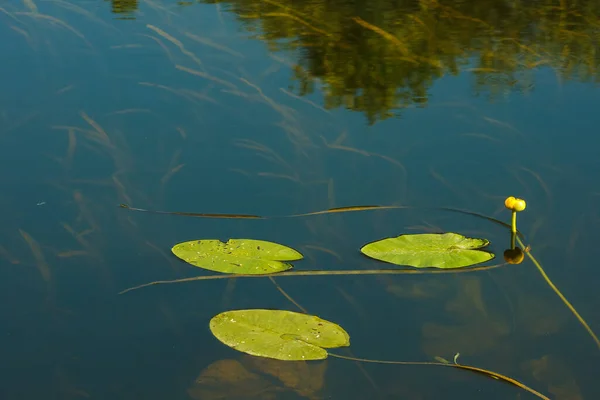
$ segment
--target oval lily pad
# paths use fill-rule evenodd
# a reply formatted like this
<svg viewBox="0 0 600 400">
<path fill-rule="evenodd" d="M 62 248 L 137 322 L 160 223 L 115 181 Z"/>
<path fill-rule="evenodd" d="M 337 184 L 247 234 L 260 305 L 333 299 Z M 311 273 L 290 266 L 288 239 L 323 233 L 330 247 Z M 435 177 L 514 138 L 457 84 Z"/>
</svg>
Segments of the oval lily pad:
<svg viewBox="0 0 600 400">
<path fill-rule="evenodd" d="M 269 274 L 284 271 L 292 268 L 291 264 L 282 262 L 302 259 L 303 255 L 294 249 L 275 243 L 251 239 L 231 239 L 225 242 L 215 239 L 208 239 L 204 240 L 196 240 L 179 243 L 172 248 L 173 254 L 188 263 L 201 268 L 218 272 L 240 274 Z"/>
<path fill-rule="evenodd" d="M 398 265 L 405 265 L 419 268 L 430 267 L 445 269 L 460 268 L 488 261 L 494 258 L 495 254 L 485 251 L 477 250 L 490 244 L 489 240 L 477 238 L 469 238 L 452 232 L 440 234 L 407 234 L 370 243 L 361 248 L 361 252 L 369 257 L 386 262 Z"/>
<path fill-rule="evenodd" d="M 350 345 L 349 336 L 347 332 L 337 324 L 324 320 L 318 317 L 289 311 L 281 310 L 251 309 L 228 311 L 219 314 L 212 318 L 209 325 L 212 333 L 219 341 L 232 348 L 251 355 L 288 361 L 309 360 L 318 360 L 328 358 L 326 348 L 346 347 Z"/>
</svg>

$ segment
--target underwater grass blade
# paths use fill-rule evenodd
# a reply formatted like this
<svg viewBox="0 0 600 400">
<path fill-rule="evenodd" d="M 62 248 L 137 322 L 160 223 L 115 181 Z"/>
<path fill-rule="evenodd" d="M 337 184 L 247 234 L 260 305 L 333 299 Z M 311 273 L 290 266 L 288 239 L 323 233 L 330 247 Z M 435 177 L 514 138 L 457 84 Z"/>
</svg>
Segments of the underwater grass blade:
<svg viewBox="0 0 600 400">
<path fill-rule="evenodd" d="M 159 214 L 175 215 L 184 216 L 194 217 L 209 218 L 232 219 L 266 219 L 263 217 L 255 215 L 243 214 L 229 214 L 207 213 L 181 212 L 173 211 L 168 211 L 150 210 L 139 208 L 131 207 L 128 205 L 123 203 L 118 206 L 122 208 L 134 211 L 150 213 Z"/>
</svg>

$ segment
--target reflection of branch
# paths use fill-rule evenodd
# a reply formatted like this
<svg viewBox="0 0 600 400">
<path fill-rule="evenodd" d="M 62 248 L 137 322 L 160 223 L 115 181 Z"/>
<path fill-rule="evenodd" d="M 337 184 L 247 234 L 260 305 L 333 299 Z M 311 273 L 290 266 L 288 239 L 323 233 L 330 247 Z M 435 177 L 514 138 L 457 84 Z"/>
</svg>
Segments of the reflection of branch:
<svg viewBox="0 0 600 400">
<path fill-rule="evenodd" d="M 409 55 L 409 50 L 407 46 L 403 43 L 395 36 L 387 32 L 380 28 L 365 21 L 358 17 L 354 17 L 353 20 L 358 24 L 378 34 L 395 45 L 402 54 L 403 55 L 402 60 L 418 65 L 422 61 L 426 62 L 433 66 L 438 68 L 442 68 L 442 63 L 438 60 L 433 60 L 426 57 L 415 54 Z"/>
<path fill-rule="evenodd" d="M 334 270 L 292 271 L 270 274 L 228 274 L 201 276 L 172 280 L 165 280 L 155 281 L 123 290 L 118 294 L 123 294 L 138 289 L 149 286 L 160 284 L 182 283 L 187 282 L 205 280 L 225 279 L 248 278 L 303 276 L 361 275 L 404 274 L 446 274 L 485 271 L 507 265 L 506 263 L 469 268 L 453 269 L 426 270 L 412 269 L 385 269 L 363 270 Z"/>
<path fill-rule="evenodd" d="M 300 18 L 290 14 L 284 13 L 271 12 L 269 13 L 265 13 L 261 14 L 261 16 L 274 17 L 280 17 L 293 19 L 294 21 L 298 22 L 307 27 L 313 30 L 326 36 L 331 36 L 331 34 L 308 23 Z"/>
<path fill-rule="evenodd" d="M 371 24 L 358 17 L 354 17 L 353 20 L 358 24 L 378 34 L 389 41 L 393 43 L 404 56 L 408 56 L 409 52 L 408 47 L 403 43 L 395 36 L 374 25 Z M 418 62 L 414 61 L 415 64 L 418 64 Z M 407 61 L 411 61 L 409 58 Z"/>
</svg>

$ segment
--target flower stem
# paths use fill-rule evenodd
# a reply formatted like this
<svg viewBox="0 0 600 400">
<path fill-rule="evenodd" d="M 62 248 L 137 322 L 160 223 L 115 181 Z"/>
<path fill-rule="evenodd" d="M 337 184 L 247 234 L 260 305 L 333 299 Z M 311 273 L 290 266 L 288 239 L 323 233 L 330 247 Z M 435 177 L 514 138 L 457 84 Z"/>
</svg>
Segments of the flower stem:
<svg viewBox="0 0 600 400">
<path fill-rule="evenodd" d="M 511 231 L 512 233 L 516 233 L 517 232 L 516 221 L 516 215 L 517 213 L 514 209 L 512 212 L 511 227 Z"/>
</svg>

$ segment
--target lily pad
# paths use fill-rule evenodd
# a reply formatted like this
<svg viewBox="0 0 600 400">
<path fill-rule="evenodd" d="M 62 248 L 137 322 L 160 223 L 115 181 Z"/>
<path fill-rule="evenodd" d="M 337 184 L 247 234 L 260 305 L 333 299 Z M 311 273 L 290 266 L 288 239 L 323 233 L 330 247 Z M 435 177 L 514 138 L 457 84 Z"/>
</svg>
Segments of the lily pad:
<svg viewBox="0 0 600 400">
<path fill-rule="evenodd" d="M 398 265 L 405 265 L 420 268 L 431 267 L 445 269 L 460 268 L 488 261 L 494 258 L 494 254 L 486 251 L 477 250 L 490 244 L 489 240 L 477 238 L 469 238 L 452 232 L 440 234 L 407 234 L 370 243 L 361 248 L 361 252 L 369 257 L 386 262 Z"/>
<path fill-rule="evenodd" d="M 221 313 L 212 318 L 209 325 L 211 331 L 216 338 L 226 345 L 237 350 L 251 355 L 288 361 L 311 360 L 319 360 L 327 358 L 326 348 L 346 347 L 350 345 L 349 336 L 347 332 L 337 324 L 324 320 L 318 317 L 289 311 L 279 310 L 251 309 L 228 311 Z"/>
<path fill-rule="evenodd" d="M 231 239 L 226 242 L 214 239 L 196 240 L 179 243 L 172 248 L 173 254 L 189 264 L 208 270 L 225 273 L 242 274 L 269 274 L 284 271 L 292 268 L 291 264 L 283 262 L 302 259 L 303 255 L 294 249 L 275 243 L 265 241 L 249 239 Z"/>
</svg>

